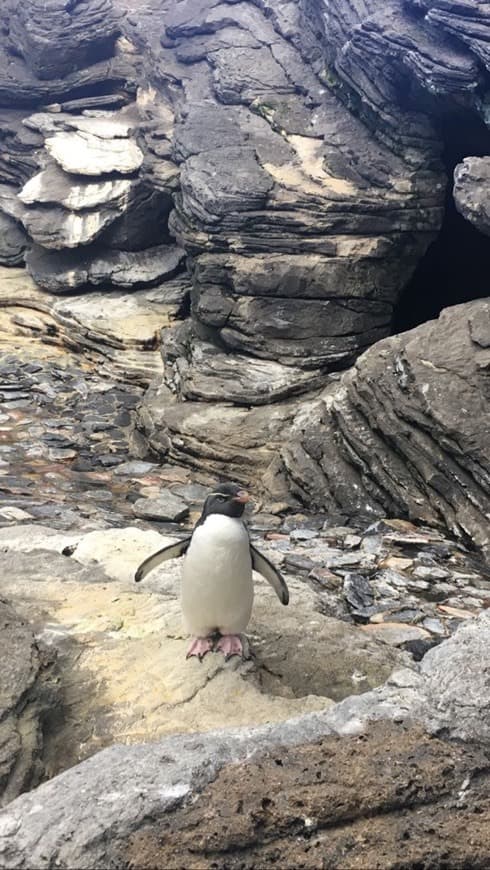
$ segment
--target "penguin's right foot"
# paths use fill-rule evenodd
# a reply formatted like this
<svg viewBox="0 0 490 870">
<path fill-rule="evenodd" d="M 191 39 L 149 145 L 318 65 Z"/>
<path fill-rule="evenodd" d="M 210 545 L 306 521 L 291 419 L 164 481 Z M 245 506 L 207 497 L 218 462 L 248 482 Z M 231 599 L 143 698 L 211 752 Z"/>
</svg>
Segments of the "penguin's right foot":
<svg viewBox="0 0 490 870">
<path fill-rule="evenodd" d="M 250 657 L 248 641 L 240 636 L 241 635 L 224 634 L 219 639 L 215 647 L 215 651 L 221 651 L 225 656 L 226 661 L 235 655 L 240 656 L 244 661 Z"/>
<path fill-rule="evenodd" d="M 211 637 L 198 637 L 193 639 L 186 654 L 186 659 L 196 656 L 201 662 L 207 653 L 213 650 L 214 644 L 214 639 Z"/>
</svg>

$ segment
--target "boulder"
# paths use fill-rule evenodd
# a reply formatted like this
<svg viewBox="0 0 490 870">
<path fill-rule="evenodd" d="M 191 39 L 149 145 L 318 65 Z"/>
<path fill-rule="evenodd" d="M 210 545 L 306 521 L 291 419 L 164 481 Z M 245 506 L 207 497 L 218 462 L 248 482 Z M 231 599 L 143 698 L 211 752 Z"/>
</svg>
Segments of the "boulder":
<svg viewBox="0 0 490 870">
<path fill-rule="evenodd" d="M 14 219 L 4 212 L 0 212 L 0 264 L 3 266 L 17 266 L 23 263 L 26 249 L 28 245 L 28 240 L 22 226 Z"/>
<path fill-rule="evenodd" d="M 156 246 L 140 251 L 108 251 L 100 246 L 91 246 L 81 251 L 49 251 L 35 245 L 30 251 L 26 259 L 28 269 L 34 280 L 40 287 L 55 293 L 65 293 L 77 288 L 86 288 L 87 286 L 110 285 L 117 287 L 130 288 L 134 286 L 152 285 L 173 277 L 178 272 L 184 257 L 184 252 L 179 246 L 170 244 Z"/>
<path fill-rule="evenodd" d="M 490 554 L 487 517 L 490 507 L 490 468 L 487 370 L 489 365 L 490 327 L 490 305 L 485 299 L 442 310 L 440 317 L 403 334 L 381 341 L 360 357 L 354 367 L 342 376 L 337 388 L 314 401 L 304 403 L 281 451 L 294 489 L 322 509 L 338 511 L 345 515 L 371 518 L 387 513 L 445 526 L 463 541 L 472 542 Z"/>
<path fill-rule="evenodd" d="M 25 61 L 34 75 L 41 80 L 50 80 L 61 78 L 79 69 L 111 56 L 118 33 L 118 27 L 110 0 L 91 0 L 87 3 L 67 4 L 58 0 L 47 4 L 39 0 L 29 0 L 21 5 L 10 0 L 7 4 L 9 16 L 9 44 Z"/>
<path fill-rule="evenodd" d="M 424 733 L 445 708 L 447 685 L 453 681 L 452 705 L 440 733 L 488 741 L 488 674 L 481 674 L 473 691 L 471 659 L 487 648 L 489 624 L 486 614 L 429 654 L 423 674 L 400 670 L 384 687 L 283 723 L 194 736 L 175 736 L 153 744 L 111 747 L 13 802 L 0 815 L 2 859 L 5 868 L 49 867 L 55 859 L 61 866 L 86 868 L 128 864 L 140 868 L 176 866 L 252 867 L 273 862 L 294 866 L 316 866 L 320 857 L 328 866 L 347 867 L 343 855 L 363 866 L 390 866 L 400 859 L 400 839 L 408 841 L 403 848 L 407 861 L 446 862 L 459 866 L 484 864 L 488 853 L 489 789 L 486 752 L 471 744 L 456 743 Z M 445 649 L 451 662 L 446 682 Z"/>
<path fill-rule="evenodd" d="M 458 211 L 481 232 L 490 235 L 490 195 L 489 191 L 490 179 L 490 157 L 479 158 L 475 157 L 467 157 L 455 168 L 453 194 Z"/>
<path fill-rule="evenodd" d="M 43 646 L 38 644 L 31 626 L 7 603 L 2 599 L 0 603 L 0 647 L 2 663 L 0 674 L 0 805 L 6 804 L 22 792 L 38 784 L 44 772 L 42 759 L 43 745 L 43 722 L 52 706 L 55 695 L 55 687 L 49 676 L 54 656 Z"/>
</svg>

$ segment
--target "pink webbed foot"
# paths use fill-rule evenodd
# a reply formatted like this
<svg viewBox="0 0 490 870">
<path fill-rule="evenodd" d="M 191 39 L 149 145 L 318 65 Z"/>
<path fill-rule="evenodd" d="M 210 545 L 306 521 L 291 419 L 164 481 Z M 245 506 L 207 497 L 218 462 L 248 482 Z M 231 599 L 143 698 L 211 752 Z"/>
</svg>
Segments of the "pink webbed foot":
<svg viewBox="0 0 490 870">
<path fill-rule="evenodd" d="M 196 656 L 201 662 L 207 653 L 213 650 L 214 640 L 210 637 L 198 637 L 193 639 L 189 647 L 186 655 L 186 659 Z"/>
<path fill-rule="evenodd" d="M 243 638 L 239 635 L 228 634 L 226 635 L 222 635 L 215 646 L 215 651 L 221 651 L 225 656 L 225 661 L 235 655 L 241 656 L 243 660 L 249 658 L 249 647 L 248 642 L 245 637 Z"/>
</svg>

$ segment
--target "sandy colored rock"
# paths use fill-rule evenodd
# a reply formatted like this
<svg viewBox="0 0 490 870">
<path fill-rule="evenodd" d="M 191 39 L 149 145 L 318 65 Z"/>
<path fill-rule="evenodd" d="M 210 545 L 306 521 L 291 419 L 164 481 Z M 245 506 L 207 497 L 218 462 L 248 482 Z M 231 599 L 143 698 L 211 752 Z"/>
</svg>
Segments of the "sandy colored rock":
<svg viewBox="0 0 490 870">
<path fill-rule="evenodd" d="M 203 662 L 184 659 L 188 641 L 182 631 L 179 597 L 181 563 L 178 559 L 164 565 L 136 586 L 133 579 L 137 565 L 148 555 L 168 543 L 170 538 L 137 528 L 105 530 L 66 536 L 41 527 L 31 536 L 27 527 L 13 527 L 0 534 L 4 580 L 3 593 L 35 627 L 36 636 L 58 652 L 58 672 L 63 690 L 63 727 L 47 728 L 49 742 L 45 753 L 51 774 L 111 743 L 155 740 L 166 734 L 208 730 L 218 727 L 280 721 L 310 710 L 326 709 L 337 699 L 380 685 L 395 667 L 409 659 L 367 638 L 351 626 L 315 612 L 315 594 L 301 582 L 290 578 L 291 606 L 282 608 L 270 586 L 257 575 L 255 605 L 249 633 L 255 660 L 244 663 L 235 658 L 226 663 L 220 654 L 209 654 Z"/>
</svg>

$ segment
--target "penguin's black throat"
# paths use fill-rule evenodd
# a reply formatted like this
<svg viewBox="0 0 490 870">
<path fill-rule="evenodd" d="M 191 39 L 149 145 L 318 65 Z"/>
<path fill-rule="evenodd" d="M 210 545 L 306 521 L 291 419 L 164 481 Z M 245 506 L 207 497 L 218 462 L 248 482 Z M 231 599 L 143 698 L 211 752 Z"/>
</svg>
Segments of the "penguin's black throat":
<svg viewBox="0 0 490 870">
<path fill-rule="evenodd" d="M 249 499 L 249 494 L 242 488 L 236 484 L 228 483 L 223 484 L 219 484 L 214 491 L 207 496 L 199 522 L 199 524 L 203 523 L 207 517 L 213 514 L 219 514 L 233 518 L 240 518 L 243 514 L 245 506 Z"/>
</svg>

